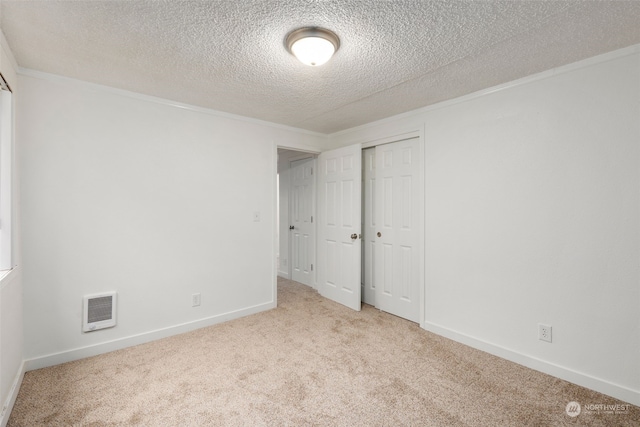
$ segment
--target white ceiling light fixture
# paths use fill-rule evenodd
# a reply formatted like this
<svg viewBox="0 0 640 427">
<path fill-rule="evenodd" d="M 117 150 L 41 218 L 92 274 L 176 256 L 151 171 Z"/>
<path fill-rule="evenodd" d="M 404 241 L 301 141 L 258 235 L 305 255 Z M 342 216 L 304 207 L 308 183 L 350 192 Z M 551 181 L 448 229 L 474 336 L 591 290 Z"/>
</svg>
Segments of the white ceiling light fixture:
<svg viewBox="0 0 640 427">
<path fill-rule="evenodd" d="M 287 49 L 303 63 L 312 66 L 319 66 L 327 62 L 339 48 L 340 44 L 338 36 L 334 33 L 326 29 L 314 27 L 306 27 L 295 30 L 287 35 L 285 42 Z"/>
</svg>

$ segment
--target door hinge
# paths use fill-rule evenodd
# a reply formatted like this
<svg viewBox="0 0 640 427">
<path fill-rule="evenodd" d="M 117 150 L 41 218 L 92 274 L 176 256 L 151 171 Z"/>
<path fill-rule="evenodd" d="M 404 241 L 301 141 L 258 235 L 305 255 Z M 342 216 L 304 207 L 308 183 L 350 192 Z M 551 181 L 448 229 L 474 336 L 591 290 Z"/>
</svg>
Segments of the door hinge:
<svg viewBox="0 0 640 427">
<path fill-rule="evenodd" d="M 313 271 L 313 264 L 311 264 L 311 271 Z"/>
<path fill-rule="evenodd" d="M 313 216 L 311 216 L 311 223 L 313 223 Z"/>
<path fill-rule="evenodd" d="M 311 175 L 313 175 L 313 167 L 311 167 Z"/>
</svg>

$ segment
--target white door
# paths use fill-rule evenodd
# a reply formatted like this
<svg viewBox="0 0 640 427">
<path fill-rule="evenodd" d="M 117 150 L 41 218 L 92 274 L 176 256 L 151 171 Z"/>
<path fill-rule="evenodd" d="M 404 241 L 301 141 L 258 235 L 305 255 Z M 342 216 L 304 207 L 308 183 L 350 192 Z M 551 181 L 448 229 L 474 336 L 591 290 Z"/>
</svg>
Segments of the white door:
<svg viewBox="0 0 640 427">
<path fill-rule="evenodd" d="M 421 204 L 422 181 L 420 177 L 421 156 L 418 138 L 376 146 L 376 193 L 375 197 L 376 225 L 375 269 L 374 277 L 375 285 L 376 306 L 382 310 L 415 322 L 419 322 L 420 305 L 419 301 L 420 279 L 420 235 L 422 228 L 420 222 L 422 209 Z"/>
<path fill-rule="evenodd" d="M 362 274 L 362 302 L 376 307 L 375 284 L 375 259 L 376 231 L 375 198 L 375 170 L 376 164 L 375 160 L 376 148 L 372 147 L 362 151 L 363 160 L 363 196 L 362 229 L 363 233 L 362 244 L 363 269 Z"/>
<path fill-rule="evenodd" d="M 361 309 L 361 246 L 360 242 L 361 224 L 362 156 L 360 144 L 321 153 L 318 159 L 318 272 L 318 284 L 321 295 L 358 311 Z"/>
<path fill-rule="evenodd" d="M 291 180 L 290 203 L 290 222 L 292 273 L 292 280 L 313 287 L 315 282 L 313 268 L 315 253 L 313 214 L 313 203 L 315 195 L 313 177 L 315 159 L 307 159 L 293 162 L 292 161 L 290 173 Z"/>
</svg>

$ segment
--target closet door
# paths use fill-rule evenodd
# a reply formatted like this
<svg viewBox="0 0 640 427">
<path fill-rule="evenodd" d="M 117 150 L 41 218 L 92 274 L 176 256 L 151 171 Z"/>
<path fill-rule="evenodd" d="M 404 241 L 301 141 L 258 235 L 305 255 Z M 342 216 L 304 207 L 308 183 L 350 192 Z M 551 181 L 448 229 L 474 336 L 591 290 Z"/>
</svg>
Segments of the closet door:
<svg viewBox="0 0 640 427">
<path fill-rule="evenodd" d="M 376 231 L 374 284 L 375 288 L 376 306 L 382 310 L 415 322 L 419 322 L 420 310 L 419 298 L 420 294 L 420 235 L 422 228 L 420 224 L 421 213 L 420 196 L 423 187 L 420 177 L 420 169 L 421 157 L 419 140 L 417 138 L 376 146 L 375 209 L 375 217 Z"/>
</svg>

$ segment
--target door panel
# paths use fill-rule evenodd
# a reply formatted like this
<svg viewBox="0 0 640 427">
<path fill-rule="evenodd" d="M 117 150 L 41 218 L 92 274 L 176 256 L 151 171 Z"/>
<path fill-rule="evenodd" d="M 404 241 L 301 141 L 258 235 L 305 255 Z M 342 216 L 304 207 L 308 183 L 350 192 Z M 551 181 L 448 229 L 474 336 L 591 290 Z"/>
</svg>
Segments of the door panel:
<svg viewBox="0 0 640 427">
<path fill-rule="evenodd" d="M 362 277 L 362 302 L 376 307 L 374 272 L 376 247 L 376 235 L 375 188 L 376 180 L 375 180 L 376 152 L 375 147 L 362 150 L 363 156 L 363 243 L 363 255 L 364 259 Z"/>
<path fill-rule="evenodd" d="M 313 174 L 315 159 L 306 159 L 291 163 L 291 198 L 290 213 L 291 225 L 295 228 L 291 229 L 292 273 L 292 280 L 310 286 L 314 286 L 315 281 L 312 267 L 314 263 L 315 254 L 314 247 L 313 204 L 315 193 L 314 189 Z"/>
<path fill-rule="evenodd" d="M 355 145 L 321 153 L 318 160 L 318 284 L 321 295 L 359 311 L 361 307 L 361 244 L 359 239 L 361 223 L 361 164 L 361 145 Z"/>
<path fill-rule="evenodd" d="M 419 249 L 420 241 L 419 216 L 421 211 L 417 201 L 421 200 L 420 195 L 422 188 L 420 184 L 420 145 L 418 139 L 413 139 L 382 145 L 376 147 L 376 196 L 375 211 L 381 214 L 381 221 L 377 224 L 376 231 L 381 233 L 376 238 L 374 283 L 376 291 L 375 295 L 377 307 L 385 311 L 413 321 L 418 322 L 420 310 L 419 296 L 420 282 L 420 270 Z"/>
</svg>

